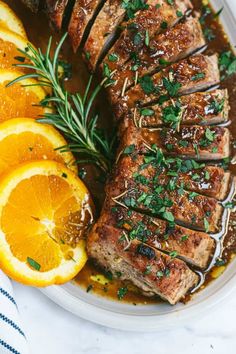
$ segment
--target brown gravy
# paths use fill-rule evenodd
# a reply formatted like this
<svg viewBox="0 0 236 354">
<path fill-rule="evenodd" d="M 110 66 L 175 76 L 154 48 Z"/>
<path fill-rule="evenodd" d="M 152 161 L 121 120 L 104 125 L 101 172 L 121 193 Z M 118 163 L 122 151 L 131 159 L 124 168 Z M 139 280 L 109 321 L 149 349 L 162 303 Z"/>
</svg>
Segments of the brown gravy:
<svg viewBox="0 0 236 354">
<path fill-rule="evenodd" d="M 88 291 L 117 300 L 117 294 L 119 289 L 127 288 L 128 291 L 124 298 L 125 301 L 135 304 L 144 304 L 157 303 L 161 301 L 159 298 L 149 298 L 142 296 L 136 288 L 130 284 L 117 280 L 105 279 L 101 276 L 102 272 L 89 261 L 84 268 L 75 279 L 78 284 Z M 54 46 L 61 37 L 61 35 L 50 29 L 46 15 L 42 13 L 34 15 L 23 6 L 20 1 L 9 0 L 5 0 L 17 14 L 24 24 L 30 41 L 36 46 L 44 50 L 50 36 L 54 37 Z M 222 265 L 213 267 L 207 274 L 202 274 L 205 281 L 200 287 L 200 289 L 204 288 L 210 282 L 221 274 L 229 262 L 235 257 L 236 251 L 236 211 L 232 211 L 229 223 L 228 232 L 222 241 L 223 243 L 221 258 L 223 260 Z M 83 91 L 88 80 L 89 75 L 80 53 L 74 54 L 71 49 L 68 42 L 63 49 L 63 59 L 72 64 L 73 70 L 73 77 L 67 84 L 70 91 Z M 229 45 L 228 40 L 218 20 L 208 16 L 202 28 L 211 28 L 215 37 L 209 44 L 205 54 L 219 53 L 229 49 Z M 92 194 L 98 214 L 104 198 L 104 183 L 100 181 L 93 168 L 86 166 L 82 166 L 85 173 L 84 180 Z M 220 87 L 229 89 L 230 103 L 231 108 L 230 115 L 231 124 L 229 128 L 233 137 L 236 137 L 236 123 L 235 119 L 236 109 L 236 74 L 223 82 Z M 108 110 L 109 104 L 103 104 L 107 100 L 103 92 L 98 99 L 96 105 L 97 112 L 100 112 L 100 121 L 103 128 L 110 129 L 112 120 L 112 112 Z M 192 0 L 196 10 L 201 11 L 202 4 L 202 0 Z M 236 164 L 231 163 L 229 167 L 233 175 L 236 175 Z M 185 299 L 190 300 L 191 295 Z"/>
</svg>

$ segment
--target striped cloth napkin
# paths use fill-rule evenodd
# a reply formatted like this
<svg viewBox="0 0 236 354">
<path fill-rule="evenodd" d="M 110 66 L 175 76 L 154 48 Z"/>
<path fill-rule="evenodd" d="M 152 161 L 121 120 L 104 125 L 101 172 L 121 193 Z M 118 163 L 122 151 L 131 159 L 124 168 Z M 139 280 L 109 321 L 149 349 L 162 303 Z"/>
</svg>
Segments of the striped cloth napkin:
<svg viewBox="0 0 236 354">
<path fill-rule="evenodd" d="M 20 323 L 19 314 L 18 310 L 17 305 L 13 296 L 13 291 L 12 286 L 9 280 L 0 270 L 0 354 L 29 354 L 29 351 L 27 342 L 26 337 L 23 331 Z"/>
</svg>

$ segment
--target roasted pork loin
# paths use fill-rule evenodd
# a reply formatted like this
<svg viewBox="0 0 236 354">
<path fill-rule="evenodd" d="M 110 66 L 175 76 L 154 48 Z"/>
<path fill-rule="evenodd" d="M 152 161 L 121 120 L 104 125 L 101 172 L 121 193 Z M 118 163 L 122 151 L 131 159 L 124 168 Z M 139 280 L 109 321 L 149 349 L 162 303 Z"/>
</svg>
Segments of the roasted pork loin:
<svg viewBox="0 0 236 354">
<path fill-rule="evenodd" d="M 230 156 L 230 132 L 224 125 L 229 124 L 229 100 L 227 90 L 216 87 L 220 81 L 217 53 L 203 53 L 206 43 L 199 20 L 199 14 L 195 13 L 190 0 L 146 0 L 125 2 L 116 0 L 75 0 L 68 29 L 75 51 L 80 45 L 91 69 L 106 78 L 105 87 L 113 109 L 120 143 L 113 169 L 106 186 L 106 198 L 100 217 L 88 236 L 87 248 L 89 256 L 104 269 L 111 271 L 114 277 L 119 273 L 120 278 L 132 282 L 147 296 L 158 295 L 172 305 L 183 299 L 189 291 L 199 283 L 199 277 L 196 270 L 208 268 L 216 249 L 215 239 L 222 231 L 226 199 L 228 202 L 233 180 L 230 173 L 224 166 Z M 48 14 L 57 28 L 61 26 L 70 2 L 47 0 Z M 35 11 L 44 2 L 24 0 Z"/>
</svg>

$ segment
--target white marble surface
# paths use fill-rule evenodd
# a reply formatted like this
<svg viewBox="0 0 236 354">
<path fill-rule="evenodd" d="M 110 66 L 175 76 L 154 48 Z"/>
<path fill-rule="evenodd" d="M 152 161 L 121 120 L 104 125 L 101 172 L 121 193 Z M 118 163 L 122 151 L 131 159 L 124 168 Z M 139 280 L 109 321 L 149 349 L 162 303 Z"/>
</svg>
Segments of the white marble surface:
<svg viewBox="0 0 236 354">
<path fill-rule="evenodd" d="M 203 317 L 188 324 L 188 326 L 169 331 L 163 331 L 155 333 L 140 333 L 124 332 L 103 327 L 80 319 L 60 308 L 35 289 L 24 287 L 18 284 L 14 284 L 15 295 L 18 302 L 20 312 L 24 323 L 32 354 L 142 354 L 146 353 L 157 354 L 168 354 L 172 353 L 179 354 L 236 354 L 236 291 L 221 304 Z"/>
</svg>

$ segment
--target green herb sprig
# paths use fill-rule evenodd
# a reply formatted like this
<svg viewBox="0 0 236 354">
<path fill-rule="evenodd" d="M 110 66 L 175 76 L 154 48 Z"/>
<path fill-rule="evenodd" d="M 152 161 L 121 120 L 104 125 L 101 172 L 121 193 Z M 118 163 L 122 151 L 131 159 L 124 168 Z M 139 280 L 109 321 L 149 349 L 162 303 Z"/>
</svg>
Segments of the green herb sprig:
<svg viewBox="0 0 236 354">
<path fill-rule="evenodd" d="M 45 55 L 40 49 L 36 49 L 29 43 L 25 50 L 19 50 L 25 57 L 29 59 L 30 64 L 20 63 L 15 66 L 26 69 L 32 69 L 33 72 L 25 74 L 10 82 L 8 86 L 28 78 L 34 78 L 38 80 L 37 86 L 49 87 L 52 91 L 52 94 L 41 102 L 41 106 L 54 108 L 49 113 L 45 113 L 43 117 L 38 120 L 39 122 L 49 124 L 54 126 L 64 134 L 70 143 L 60 148 L 61 152 L 70 151 L 80 155 L 81 159 L 77 163 L 96 164 L 103 172 L 107 173 L 110 169 L 113 156 L 113 141 L 110 142 L 97 127 L 98 114 L 93 114 L 94 101 L 105 83 L 106 78 L 92 91 L 91 86 L 93 77 L 91 75 L 83 96 L 79 93 L 71 94 L 65 89 L 58 69 L 60 64 L 59 56 L 63 44 L 67 36 L 67 32 L 60 41 L 55 51 L 53 56 L 51 56 L 52 42 L 52 37 L 49 40 Z"/>
</svg>

